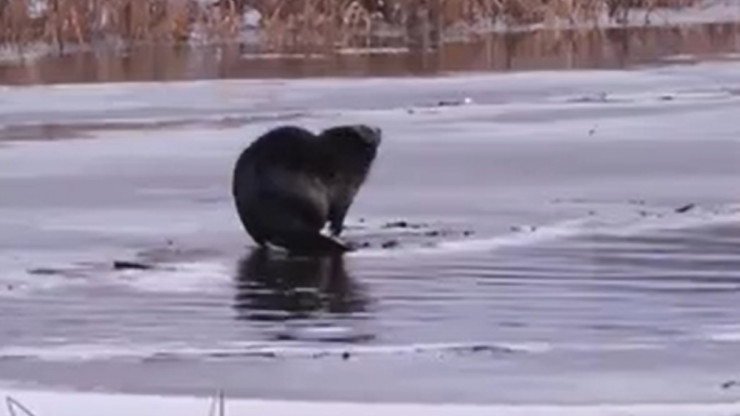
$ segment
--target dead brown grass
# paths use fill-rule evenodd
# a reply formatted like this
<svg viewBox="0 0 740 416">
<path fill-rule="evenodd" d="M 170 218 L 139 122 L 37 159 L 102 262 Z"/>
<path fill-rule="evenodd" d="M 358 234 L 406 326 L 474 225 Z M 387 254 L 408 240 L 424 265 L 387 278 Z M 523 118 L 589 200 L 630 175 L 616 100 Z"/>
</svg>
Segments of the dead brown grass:
<svg viewBox="0 0 740 416">
<path fill-rule="evenodd" d="M 652 10 L 658 7 L 681 7 L 689 5 L 699 0 L 384 0 L 219 0 L 207 5 L 191 0 L 46 0 L 46 7 L 35 13 L 30 8 L 32 0 L 0 0 L 0 44 L 22 46 L 33 41 L 55 45 L 62 51 L 66 44 L 87 44 L 100 39 L 115 38 L 130 42 L 184 42 L 191 39 L 195 29 L 210 42 L 234 40 L 240 31 L 243 13 L 250 8 L 260 13 L 259 36 L 262 46 L 269 50 L 330 50 L 339 47 L 365 47 L 379 44 L 379 33 L 397 33 L 406 44 L 423 44 L 436 41 L 442 31 L 455 25 L 497 22 L 506 25 L 545 24 L 564 20 L 572 23 L 594 21 L 604 15 L 618 21 L 624 21 L 630 11 L 636 8 Z"/>
</svg>

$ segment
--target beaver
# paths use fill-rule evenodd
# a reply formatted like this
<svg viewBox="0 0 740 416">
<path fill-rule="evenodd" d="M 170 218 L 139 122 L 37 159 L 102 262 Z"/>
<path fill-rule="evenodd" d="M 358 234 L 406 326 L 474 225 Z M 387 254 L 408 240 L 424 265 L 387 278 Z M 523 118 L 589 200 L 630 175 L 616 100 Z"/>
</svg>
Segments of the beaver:
<svg viewBox="0 0 740 416">
<path fill-rule="evenodd" d="M 360 188 L 365 181 L 378 152 L 382 134 L 379 128 L 362 124 L 333 126 L 316 134 L 302 127 L 291 125 L 276 127 L 264 133 L 242 151 L 234 167 L 232 183 L 232 194 L 240 220 L 245 230 L 260 247 L 269 243 L 295 253 L 351 251 L 351 247 L 339 238 L 344 226 L 345 217 Z M 328 221 L 330 236 L 320 233 Z"/>
</svg>

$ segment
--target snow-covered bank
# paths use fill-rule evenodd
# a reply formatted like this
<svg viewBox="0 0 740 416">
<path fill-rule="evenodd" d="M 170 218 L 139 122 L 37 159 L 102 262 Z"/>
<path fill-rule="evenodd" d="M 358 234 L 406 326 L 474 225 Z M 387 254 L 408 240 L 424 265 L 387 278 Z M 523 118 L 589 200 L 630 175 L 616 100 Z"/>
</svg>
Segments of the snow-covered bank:
<svg viewBox="0 0 740 416">
<path fill-rule="evenodd" d="M 382 403 L 367 404 L 340 402 L 315 402 L 230 399 L 226 398 L 224 405 L 224 415 L 307 416 L 331 416 L 335 415 L 370 416 L 382 415 L 465 416 L 481 415 L 514 416 L 588 416 L 592 415 L 673 416 L 731 416 L 740 412 L 740 402 L 667 404 L 656 403 L 624 405 L 586 405 L 582 406 L 546 404 L 538 405 L 457 405 Z M 0 393 L 20 403 L 36 416 L 69 416 L 92 415 L 121 416 L 204 416 L 210 414 L 214 399 L 205 397 L 171 397 L 93 393 L 71 393 L 1 389 Z M 14 407 L 17 415 L 23 414 L 20 408 Z"/>
</svg>

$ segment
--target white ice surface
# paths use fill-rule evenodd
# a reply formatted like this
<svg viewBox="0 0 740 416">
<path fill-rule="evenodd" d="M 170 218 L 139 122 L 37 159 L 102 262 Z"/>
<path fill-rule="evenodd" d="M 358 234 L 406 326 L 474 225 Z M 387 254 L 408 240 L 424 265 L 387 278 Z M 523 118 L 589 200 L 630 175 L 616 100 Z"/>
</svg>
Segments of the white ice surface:
<svg viewBox="0 0 740 416">
<path fill-rule="evenodd" d="M 727 62 L 619 72 L 609 71 L 540 72 L 408 80 L 235 81 L 2 88 L 0 92 L 0 125 L 113 120 L 135 121 L 289 111 L 309 112 L 299 123 L 314 127 L 353 119 L 381 124 L 388 133 L 387 149 L 353 212 L 378 220 L 389 215 L 431 217 L 467 208 L 469 215 L 530 225 L 532 204 L 544 213 L 536 231 L 446 242 L 427 251 L 434 255 L 455 251 L 483 251 L 591 232 L 614 234 L 689 227 L 720 221 L 737 222 L 736 210 L 704 216 L 704 207 L 740 197 L 733 185 L 738 141 L 737 113 L 740 64 Z M 67 267 L 78 258 L 70 250 L 92 257 L 128 259 L 132 249 L 155 247 L 169 237 L 179 244 L 209 248 L 238 247 L 245 242 L 228 198 L 228 176 L 237 150 L 272 122 L 266 121 L 231 129 L 130 130 L 106 131 L 89 140 L 0 144 L 0 231 L 1 283 L 30 282 L 4 294 L 20 316 L 4 316 L 25 338 L 4 351 L 65 364 L 76 357 L 104 359 L 157 352 L 158 335 L 181 339 L 201 330 L 205 340 L 244 337 L 245 326 L 227 326 L 232 314 L 227 308 L 199 308 L 214 315 L 191 314 L 193 301 L 176 310 L 133 300 L 159 296 L 161 301 L 198 293 L 198 302 L 230 303 L 227 270 L 217 263 L 181 263 L 182 270 L 149 272 L 96 273 L 86 282 L 61 276 L 35 275 L 31 282 L 25 271 L 37 267 Z M 585 290 L 559 274 L 548 280 L 517 274 L 497 289 L 469 284 L 471 279 L 426 280 L 428 269 L 400 279 L 381 268 L 362 275 L 393 309 L 415 312 L 382 322 L 399 334 L 418 328 L 423 337 L 446 324 L 445 341 L 457 341 L 479 329 L 475 324 L 515 318 L 521 305 L 531 308 L 524 320 L 533 327 L 529 341 L 557 332 L 556 340 L 587 344 L 574 326 L 618 323 L 627 328 L 641 325 L 682 330 L 655 337 L 671 346 L 652 354 L 625 354 L 623 363 L 604 358 L 600 365 L 641 367 L 632 357 L 663 360 L 662 367 L 614 379 L 598 374 L 599 384 L 574 376 L 574 389 L 551 395 L 581 394 L 586 397 L 639 384 L 621 395 L 627 401 L 640 397 L 722 401 L 738 397 L 717 387 L 735 374 L 733 361 L 725 356 L 733 347 L 738 328 L 716 326 L 734 317 L 732 282 L 705 283 L 701 296 L 685 290 L 698 282 L 650 280 L 651 296 L 638 291 L 640 282 L 624 282 L 625 292 L 593 291 L 600 282 L 584 282 Z M 208 398 L 188 400 L 125 396 L 84 396 L 16 391 L 12 394 L 40 415 L 86 414 L 85 408 L 100 414 L 207 414 Z M 83 316 L 103 329 L 81 327 L 60 347 L 33 344 L 60 327 L 52 315 L 77 316 L 78 305 L 53 295 L 81 284 L 125 285 L 133 306 L 151 306 L 142 316 L 117 315 L 120 327 L 104 325 L 106 316 Z M 534 406 L 449 407 L 449 414 L 600 414 L 731 415 L 740 411 L 735 405 L 697 405 L 672 404 L 570 407 Z M 434 414 L 442 409 L 317 404 L 299 408 L 294 402 L 229 402 L 229 413 L 250 414 Z M 658 201 L 668 215 L 644 218 L 611 211 L 607 204 L 589 203 L 599 214 L 595 219 L 553 214 L 561 205 L 547 203 L 554 197 L 584 196 L 622 202 L 636 195 Z M 495 368 L 496 362 L 470 362 L 469 373 L 449 371 L 438 378 L 461 377 L 460 389 L 483 388 L 465 384 L 473 374 L 508 380 L 522 372 Z M 514 381 L 497 393 L 541 397 L 543 387 L 521 390 Z M 436 100 L 471 96 L 471 106 L 429 108 Z M 270 379 L 274 391 L 306 371 L 286 371 Z M 183 355 L 207 355 L 200 338 L 184 342 Z M 448 311 L 433 299 L 441 293 L 451 299 L 460 296 L 462 308 Z M 133 346 L 123 340 L 108 349 L 99 333 L 134 337 Z M 692 200 L 703 206 L 683 215 L 670 214 L 672 208 Z M 407 255 L 414 250 L 393 252 L 365 251 L 347 257 Z M 548 372 L 548 367 L 535 365 L 544 354 L 524 354 L 538 371 Z M 599 346 L 615 348 L 631 339 L 607 339 Z M 732 275 L 733 270 L 702 270 L 703 276 Z M 685 377 L 672 381 L 672 369 L 688 366 Z M 416 311 L 425 304 L 430 310 L 417 321 Z M 698 331 L 695 345 L 679 344 Z M 695 257 L 713 266 L 711 253 Z M 459 142 L 479 151 L 454 149 Z M 435 165 L 448 167 L 446 173 L 436 175 Z M 228 251 L 220 255 L 230 262 L 237 257 Z M 215 353 L 235 351 L 216 344 Z M 652 259 L 653 253 L 641 253 L 637 260 Z M 702 301 L 702 310 L 683 305 Z M 667 271 L 683 277 L 676 264 Z M 590 102 L 571 102 L 584 97 L 598 97 Z M 231 381 L 242 384 L 239 370 Z M 19 338 L 8 330 L 8 343 Z M 464 265 L 451 265 L 463 275 Z M 576 264 L 567 272 L 578 276 Z M 192 369 L 205 365 L 195 359 Z M 521 172 L 535 167 L 534 175 Z"/>
<path fill-rule="evenodd" d="M 259 415 L 264 416 L 366 416 L 389 415 L 418 416 L 491 416 L 625 416 L 732 416 L 740 412 L 740 402 L 714 403 L 710 404 L 694 403 L 671 404 L 653 403 L 625 405 L 560 405 L 552 404 L 530 405 L 484 405 L 392 403 L 381 403 L 365 404 L 346 402 L 314 402 L 247 399 L 230 399 L 226 396 L 224 402 L 224 415 L 229 416 Z M 214 399 L 207 397 L 171 397 L 94 393 L 81 393 L 25 390 L 15 389 L 0 389 L 0 394 L 13 399 L 38 416 L 71 416 L 94 415 L 117 416 L 211 416 Z M 16 406 L 16 415 L 24 415 Z"/>
</svg>

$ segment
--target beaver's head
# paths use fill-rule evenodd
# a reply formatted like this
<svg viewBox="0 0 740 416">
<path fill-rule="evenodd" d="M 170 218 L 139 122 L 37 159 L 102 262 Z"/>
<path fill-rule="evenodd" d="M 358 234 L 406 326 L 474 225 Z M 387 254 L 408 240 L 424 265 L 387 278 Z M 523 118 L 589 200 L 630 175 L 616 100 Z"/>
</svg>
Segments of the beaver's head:
<svg viewBox="0 0 740 416">
<path fill-rule="evenodd" d="M 342 125 L 329 128 L 321 132 L 318 138 L 328 162 L 335 174 L 364 177 L 369 170 L 376 156 L 382 140 L 382 132 L 380 128 L 362 124 Z"/>
</svg>

